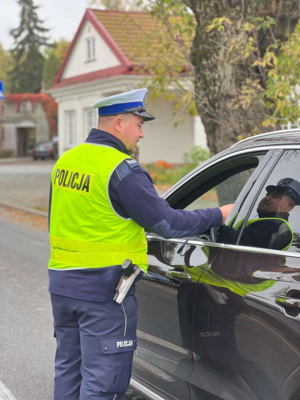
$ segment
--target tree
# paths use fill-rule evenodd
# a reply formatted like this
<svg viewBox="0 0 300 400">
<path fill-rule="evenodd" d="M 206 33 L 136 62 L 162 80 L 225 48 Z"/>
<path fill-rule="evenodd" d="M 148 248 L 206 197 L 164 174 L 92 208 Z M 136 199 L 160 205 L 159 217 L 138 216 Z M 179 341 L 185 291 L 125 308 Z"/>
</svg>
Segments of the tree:
<svg viewBox="0 0 300 400">
<path fill-rule="evenodd" d="M 49 42 L 49 38 L 45 36 L 48 30 L 42 26 L 43 22 L 38 17 L 37 12 L 38 6 L 34 6 L 33 0 L 18 0 L 19 5 L 22 7 L 21 12 L 21 18 L 19 27 L 10 31 L 15 41 L 12 51 L 12 57 L 14 61 L 14 67 L 9 73 L 9 78 L 11 85 L 11 89 L 13 93 L 37 93 L 41 90 L 42 78 L 42 73 L 44 58 L 42 52 L 43 48 L 51 46 Z"/>
<path fill-rule="evenodd" d="M 104 8 L 104 9 L 113 10 L 119 11 L 140 10 L 144 8 L 143 4 L 141 0 L 87 0 L 88 5 L 91 6 L 100 6 Z"/>
<path fill-rule="evenodd" d="M 111 9 L 121 11 L 123 11 L 125 8 L 123 3 L 122 0 L 87 0 L 87 1 L 90 6 L 94 6 L 94 5 L 98 6 L 98 5 L 103 7 L 106 9 Z"/>
<path fill-rule="evenodd" d="M 59 68 L 68 49 L 70 44 L 66 39 L 62 39 L 58 42 L 54 42 L 53 47 L 46 49 L 44 54 L 43 77 L 43 81 L 45 89 L 49 89 L 53 84 L 54 79 Z"/>
<path fill-rule="evenodd" d="M 158 39 L 159 31 L 155 39 L 163 44 L 163 56 L 143 67 L 151 72 L 151 90 L 157 96 L 162 93 L 167 93 L 171 84 L 180 95 L 180 101 L 189 105 L 192 113 L 196 110 L 200 116 L 205 127 L 209 147 L 212 155 L 226 148 L 241 138 L 254 133 L 267 131 L 275 125 L 280 125 L 280 119 L 276 118 L 282 114 L 282 100 L 290 101 L 294 95 L 288 96 L 289 91 L 284 81 L 284 74 L 287 70 L 283 50 L 286 49 L 285 57 L 291 50 L 286 41 L 294 32 L 299 20 L 300 0 L 279 1 L 273 0 L 150 0 L 150 12 L 167 29 Z M 182 59 L 181 63 L 173 56 L 174 50 L 181 51 Z M 280 91 L 276 87 L 279 81 L 284 89 Z M 281 71 L 278 76 L 276 70 L 281 63 Z M 153 50 L 153 44 L 149 43 L 148 49 Z M 297 45 L 296 36 L 294 40 L 295 48 Z M 288 82 L 294 84 L 296 80 Z"/>
<path fill-rule="evenodd" d="M 3 48 L 1 42 L 0 44 L 0 81 L 4 81 L 5 91 L 5 93 L 10 93 L 10 89 L 9 82 L 7 78 L 8 70 L 12 69 L 13 63 L 12 57 L 11 57 L 10 53 L 5 51 Z"/>
<path fill-rule="evenodd" d="M 272 114 L 266 118 L 263 124 L 268 127 L 275 128 L 281 125 L 299 126 L 300 114 L 300 90 L 299 92 L 300 78 L 300 24 L 298 23 L 294 32 L 288 38 L 286 42 L 279 44 L 275 48 L 280 50 L 278 55 L 271 47 L 266 53 L 264 57 L 258 64 L 263 66 L 267 64 L 271 67 L 269 71 L 266 84 L 267 88 L 266 91 L 262 92 L 261 100 L 268 109 L 272 110 Z"/>
</svg>

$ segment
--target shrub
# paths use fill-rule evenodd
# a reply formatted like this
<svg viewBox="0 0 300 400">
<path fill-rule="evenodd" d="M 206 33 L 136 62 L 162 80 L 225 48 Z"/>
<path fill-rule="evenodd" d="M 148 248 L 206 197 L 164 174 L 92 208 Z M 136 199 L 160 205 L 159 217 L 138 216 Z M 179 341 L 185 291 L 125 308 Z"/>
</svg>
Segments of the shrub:
<svg viewBox="0 0 300 400">
<path fill-rule="evenodd" d="M 167 162 L 160 160 L 155 163 L 147 164 L 143 167 L 149 172 L 154 184 L 161 185 L 168 185 L 170 186 L 174 184 L 195 168 L 202 162 L 206 161 L 210 157 L 209 152 L 199 146 L 194 146 L 189 152 L 185 152 L 183 156 L 185 164 L 174 166 Z"/>
<path fill-rule="evenodd" d="M 171 164 L 171 163 L 160 160 L 159 160 L 155 162 L 156 166 L 161 167 L 168 169 L 170 169 L 172 165 Z"/>
<path fill-rule="evenodd" d="M 210 153 L 206 150 L 202 148 L 199 146 L 193 146 L 190 151 L 183 154 L 183 156 L 185 163 L 195 166 L 192 168 L 195 168 L 201 163 L 205 161 L 210 158 Z"/>
</svg>

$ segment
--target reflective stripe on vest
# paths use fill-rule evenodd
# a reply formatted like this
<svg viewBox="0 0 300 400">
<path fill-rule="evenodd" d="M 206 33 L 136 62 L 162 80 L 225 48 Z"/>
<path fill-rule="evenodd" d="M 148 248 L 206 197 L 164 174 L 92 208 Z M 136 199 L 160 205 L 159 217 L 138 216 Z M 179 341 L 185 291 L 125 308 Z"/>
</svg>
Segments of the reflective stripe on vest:
<svg viewBox="0 0 300 400">
<path fill-rule="evenodd" d="M 277 250 L 287 251 L 289 247 L 290 247 L 294 240 L 294 234 L 291 226 L 288 221 L 285 220 L 281 218 L 275 217 L 269 217 L 267 218 L 260 218 L 249 220 L 247 222 L 244 228 L 248 227 L 251 223 L 252 224 L 256 222 L 267 221 L 273 222 L 271 221 L 281 221 L 289 230 L 291 234 L 291 240 L 288 244 L 288 245 L 281 249 L 279 249 Z M 238 222 L 237 221 L 236 225 L 232 228 L 236 231 L 240 228 L 245 219 L 245 217 Z"/>
<path fill-rule="evenodd" d="M 123 218 L 114 211 L 110 202 L 108 191 L 109 180 L 116 167 L 124 160 L 131 157 L 110 147 L 100 146 L 85 143 L 65 153 L 57 162 L 52 173 L 52 194 L 50 228 L 51 255 L 49 265 L 50 269 L 64 270 L 80 268 L 99 268 L 122 264 L 125 259 L 131 259 L 134 264 L 138 264 L 146 273 L 147 269 L 147 242 L 143 228 L 130 219 Z"/>
<path fill-rule="evenodd" d="M 147 254 L 145 254 L 145 246 L 147 249 L 147 243 L 146 239 L 131 243 L 124 244 L 88 242 L 65 238 L 56 237 L 50 234 L 50 243 L 52 248 L 51 253 L 51 260 L 66 263 L 71 262 L 74 268 L 89 265 L 89 268 L 94 268 L 107 267 L 107 265 L 121 265 L 125 259 L 130 259 L 135 264 L 142 265 L 147 264 Z M 56 269 L 67 269 L 63 267 L 59 267 Z"/>
<path fill-rule="evenodd" d="M 90 268 L 98 268 L 116 265 L 121 265 L 126 259 L 130 259 L 134 265 L 136 264 L 143 268 L 146 263 L 147 265 L 147 254 L 131 253 L 118 253 L 114 252 L 96 253 L 89 253 L 71 252 L 55 249 L 51 249 L 51 260 L 63 263 L 67 263 L 72 264 L 72 268 L 83 268 L 81 267 Z M 71 269 L 71 268 L 62 266 L 58 266 L 57 268 L 51 268 L 50 265 L 49 269 Z"/>
</svg>

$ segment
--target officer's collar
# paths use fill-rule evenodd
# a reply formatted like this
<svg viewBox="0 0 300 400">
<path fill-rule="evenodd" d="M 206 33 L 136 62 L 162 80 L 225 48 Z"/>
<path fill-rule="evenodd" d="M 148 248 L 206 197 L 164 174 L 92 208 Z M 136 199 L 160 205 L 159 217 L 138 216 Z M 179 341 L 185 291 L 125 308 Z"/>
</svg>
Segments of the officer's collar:
<svg viewBox="0 0 300 400">
<path fill-rule="evenodd" d="M 283 212 L 278 213 L 274 212 L 268 212 L 264 210 L 257 210 L 259 218 L 278 218 L 283 219 L 287 221 L 288 221 L 289 215 L 289 213 Z"/>
<path fill-rule="evenodd" d="M 287 221 L 288 221 L 289 215 L 289 213 L 284 212 L 280 212 L 276 214 L 276 217 L 279 218 L 283 219 Z"/>
<path fill-rule="evenodd" d="M 94 128 L 93 128 L 90 132 L 85 142 L 99 145 L 108 146 L 116 149 L 121 152 L 125 154 L 129 154 L 123 142 L 116 137 L 105 131 Z"/>
</svg>

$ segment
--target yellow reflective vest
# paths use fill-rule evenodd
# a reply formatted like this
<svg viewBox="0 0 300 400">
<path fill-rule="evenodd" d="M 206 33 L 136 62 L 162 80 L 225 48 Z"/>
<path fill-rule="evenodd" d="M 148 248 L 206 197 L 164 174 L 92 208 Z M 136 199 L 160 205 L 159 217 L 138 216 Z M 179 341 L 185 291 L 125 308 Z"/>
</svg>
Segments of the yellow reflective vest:
<svg viewBox="0 0 300 400">
<path fill-rule="evenodd" d="M 207 262 L 201 265 L 190 268 L 187 267 L 187 270 L 190 275 L 193 282 L 199 282 L 199 278 L 201 278 L 201 283 L 206 283 L 213 286 L 226 288 L 243 297 L 249 293 L 264 291 L 274 286 L 277 281 L 271 280 L 258 281 L 258 283 L 245 283 L 225 278 L 213 271 L 211 267 L 207 268 L 209 264 L 209 253 L 211 249 L 208 247 L 204 247 L 201 249 L 207 258 Z M 290 224 L 284 219 L 272 217 L 274 218 L 260 218 L 247 221 L 246 227 L 253 223 L 266 220 L 269 221 L 281 221 L 284 227 L 283 231 L 286 230 L 290 231 L 291 235 L 290 243 L 280 250 L 287 251 L 294 239 L 294 234 Z M 242 219 L 232 228 L 237 231 L 242 225 L 245 219 Z M 231 227 L 233 220 L 227 225 Z"/>
<path fill-rule="evenodd" d="M 294 234 L 291 226 L 287 220 L 281 218 L 275 217 L 269 217 L 267 218 L 261 218 L 253 219 L 246 222 L 245 228 L 254 223 L 264 221 L 270 221 L 270 222 L 274 221 L 278 221 L 282 222 L 282 224 L 278 232 L 278 236 L 283 233 L 284 233 L 285 230 L 290 232 L 291 234 L 291 239 L 290 241 L 284 248 L 276 249 L 277 250 L 287 251 L 293 242 L 294 240 Z M 241 227 L 245 219 L 246 218 L 242 218 L 238 223 L 237 222 L 233 228 L 236 231 Z M 228 225 L 229 227 L 232 222 L 231 220 Z"/>
<path fill-rule="evenodd" d="M 56 163 L 52 175 L 52 192 L 50 226 L 50 233 L 51 255 L 48 268 L 56 270 L 67 270 L 81 268 L 99 268 L 122 264 L 125 259 L 130 259 L 134 264 L 138 264 L 146 273 L 147 269 L 147 244 L 144 229 L 132 220 L 123 218 L 115 212 L 109 198 L 109 180 L 114 170 L 121 162 L 130 157 L 111 147 L 84 143 L 65 153 Z"/>
</svg>

